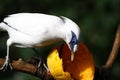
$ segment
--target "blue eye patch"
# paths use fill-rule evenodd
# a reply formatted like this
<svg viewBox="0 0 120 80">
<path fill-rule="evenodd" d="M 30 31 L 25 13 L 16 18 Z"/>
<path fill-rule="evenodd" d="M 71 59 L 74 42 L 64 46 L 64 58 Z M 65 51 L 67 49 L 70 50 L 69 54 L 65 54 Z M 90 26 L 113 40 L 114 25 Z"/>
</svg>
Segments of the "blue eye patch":
<svg viewBox="0 0 120 80">
<path fill-rule="evenodd" d="M 72 31 L 71 30 L 72 37 L 70 42 L 69 43 L 72 50 L 74 49 L 74 47 L 78 42 L 78 40 L 75 33 Z"/>
</svg>

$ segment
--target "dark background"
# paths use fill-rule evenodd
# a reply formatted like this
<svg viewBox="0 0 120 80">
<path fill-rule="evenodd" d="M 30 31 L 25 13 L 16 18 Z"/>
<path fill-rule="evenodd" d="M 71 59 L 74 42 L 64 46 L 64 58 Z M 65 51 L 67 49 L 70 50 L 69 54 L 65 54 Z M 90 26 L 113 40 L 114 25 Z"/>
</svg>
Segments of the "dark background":
<svg viewBox="0 0 120 80">
<path fill-rule="evenodd" d="M 82 35 L 82 41 L 87 45 L 89 49 L 93 54 L 96 66 L 100 66 L 104 64 L 105 64 L 106 61 L 109 54 L 111 50 L 115 35 L 117 27 L 119 23 L 120 19 L 120 0 L 0 0 L 0 17 L 10 14 L 22 12 L 29 12 L 42 13 L 55 15 L 60 16 L 65 16 L 71 19 L 79 25 L 81 29 Z M 0 80 L 39 80 L 39 79 L 27 74 L 18 72 L 8 71 L 7 72 L 1 73 L 0 74 Z M 17 59 L 21 57 L 22 58 L 27 61 L 30 57 L 37 56 L 39 55 L 35 53 L 35 52 L 28 48 L 29 49 L 26 49 L 11 47 L 10 51 L 11 59 Z M 111 73 L 110 79 L 113 80 L 120 80 L 120 54 L 118 54 L 118 56 L 112 68 Z M 8 37 L 7 33 L 5 32 L 0 32 L 0 57 L 5 57 L 6 53 L 6 41 Z M 44 53 L 43 56 L 46 56 L 49 52 L 51 47 L 50 46 L 48 47 L 38 48 L 41 53 Z M 3 18 L 0 18 L 0 22 L 2 19 Z"/>
</svg>

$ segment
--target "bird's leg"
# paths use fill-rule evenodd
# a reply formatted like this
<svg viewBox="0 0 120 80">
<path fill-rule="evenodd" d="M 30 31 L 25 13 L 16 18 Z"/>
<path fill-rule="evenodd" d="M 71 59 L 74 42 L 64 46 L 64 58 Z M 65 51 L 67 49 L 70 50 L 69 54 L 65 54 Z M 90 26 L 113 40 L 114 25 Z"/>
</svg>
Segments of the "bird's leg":
<svg viewBox="0 0 120 80">
<path fill-rule="evenodd" d="M 7 70 L 8 66 L 9 66 L 12 71 L 12 67 L 10 63 L 9 56 L 9 48 L 11 44 L 10 38 L 9 40 L 8 38 L 7 45 L 7 54 L 6 59 L 3 65 L 0 69 L 0 70 L 4 71 Z"/>
<path fill-rule="evenodd" d="M 38 58 L 39 61 L 37 67 L 39 68 L 43 65 L 46 70 L 49 71 L 49 70 L 46 64 L 45 65 L 45 60 L 44 62 L 43 58 Z"/>
<path fill-rule="evenodd" d="M 42 67 L 41 66 L 41 63 L 48 72 L 49 70 L 46 64 L 44 58 L 43 60 L 42 56 L 39 56 L 38 61 L 39 59 L 38 68 Z M 35 52 L 39 54 L 39 52 L 34 48 L 32 48 Z"/>
</svg>

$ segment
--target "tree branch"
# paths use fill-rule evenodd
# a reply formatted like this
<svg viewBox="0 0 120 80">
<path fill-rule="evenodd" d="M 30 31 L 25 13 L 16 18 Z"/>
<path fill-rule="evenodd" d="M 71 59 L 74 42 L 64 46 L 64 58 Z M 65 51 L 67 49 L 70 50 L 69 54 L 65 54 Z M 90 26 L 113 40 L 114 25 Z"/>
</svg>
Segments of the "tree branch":
<svg viewBox="0 0 120 80">
<path fill-rule="evenodd" d="M 117 30 L 115 39 L 112 50 L 108 58 L 108 61 L 107 59 L 105 66 L 104 64 L 104 68 L 109 68 L 107 69 L 111 68 L 117 56 L 119 50 L 120 44 L 120 25 L 119 25 Z"/>
<path fill-rule="evenodd" d="M 110 78 L 110 70 L 117 56 L 120 45 L 120 25 L 119 25 L 117 30 L 114 42 L 113 47 L 109 56 L 105 64 L 105 65 L 98 67 L 95 68 L 95 71 L 94 80 L 109 80 Z"/>
<path fill-rule="evenodd" d="M 14 59 L 11 63 L 11 64 L 13 68 L 13 70 L 22 72 L 27 73 L 40 78 L 43 80 L 43 79 L 46 80 L 53 80 L 53 78 L 50 73 L 50 72 L 45 69 L 44 66 L 40 66 L 40 68 L 37 68 L 36 60 L 33 59 L 26 63 L 21 59 L 20 59 L 16 61 Z M 1 68 L 4 63 L 5 59 L 0 58 L 0 66 Z"/>
</svg>

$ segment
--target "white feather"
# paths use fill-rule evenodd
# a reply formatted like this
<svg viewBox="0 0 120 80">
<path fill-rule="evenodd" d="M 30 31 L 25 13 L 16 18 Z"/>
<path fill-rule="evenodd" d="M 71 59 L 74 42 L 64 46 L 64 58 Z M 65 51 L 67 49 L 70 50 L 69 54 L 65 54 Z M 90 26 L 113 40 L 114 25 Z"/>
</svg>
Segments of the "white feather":
<svg viewBox="0 0 120 80">
<path fill-rule="evenodd" d="M 61 25 L 63 24 L 61 19 L 58 17 L 44 14 L 32 13 L 18 13 L 20 14 L 15 14 L 11 15 L 3 20 L 6 22 L 14 28 L 20 31 L 29 35 L 33 35 L 37 36 L 38 34 L 38 36 L 42 34 L 43 33 L 45 33 L 49 31 L 47 30 L 52 31 L 59 28 L 59 30 L 62 26 Z"/>
<path fill-rule="evenodd" d="M 10 27 L 8 26 L 7 30 L 11 39 L 12 39 L 13 43 L 16 43 L 21 44 L 27 47 L 32 46 L 43 46 L 53 42 L 59 39 L 61 39 L 65 36 L 62 35 L 62 31 L 64 26 L 64 24 L 60 18 L 58 17 L 44 14 L 32 13 L 21 13 L 17 14 L 9 15 L 9 17 L 5 18 L 4 21 L 5 22 L 13 28 L 9 29 Z"/>
</svg>

